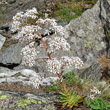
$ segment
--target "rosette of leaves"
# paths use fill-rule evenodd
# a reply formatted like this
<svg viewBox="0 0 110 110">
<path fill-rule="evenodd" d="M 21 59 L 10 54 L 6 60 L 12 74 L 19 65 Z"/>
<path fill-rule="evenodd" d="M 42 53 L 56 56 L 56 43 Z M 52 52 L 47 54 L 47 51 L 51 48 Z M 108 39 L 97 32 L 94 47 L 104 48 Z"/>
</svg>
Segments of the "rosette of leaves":
<svg viewBox="0 0 110 110">
<path fill-rule="evenodd" d="M 83 100 L 82 96 L 77 95 L 77 93 L 75 92 L 68 92 L 68 93 L 67 95 L 64 91 L 64 93 L 60 93 L 60 101 L 62 108 L 73 108 L 71 107 L 76 106 L 79 104 L 77 103 L 83 102 Z"/>
</svg>

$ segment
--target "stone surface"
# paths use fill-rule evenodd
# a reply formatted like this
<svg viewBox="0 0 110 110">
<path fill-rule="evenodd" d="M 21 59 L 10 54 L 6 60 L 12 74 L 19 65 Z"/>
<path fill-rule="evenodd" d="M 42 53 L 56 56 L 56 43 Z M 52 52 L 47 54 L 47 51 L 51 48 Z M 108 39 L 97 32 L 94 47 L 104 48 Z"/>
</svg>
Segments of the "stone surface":
<svg viewBox="0 0 110 110">
<path fill-rule="evenodd" d="M 22 84 L 23 85 L 33 85 L 31 83 L 31 79 L 35 77 L 37 77 L 37 75 L 40 75 L 42 79 L 42 84 L 44 87 L 44 85 L 48 86 L 55 81 L 58 80 L 58 77 L 45 77 L 46 72 L 45 74 L 43 73 L 37 73 L 34 71 L 30 69 L 22 69 L 17 71 L 6 68 L 0 67 L 0 83 L 9 83 L 7 84 L 13 83 L 17 83 L 18 82 Z"/>
<path fill-rule="evenodd" d="M 24 100 L 24 102 L 21 103 L 24 103 L 28 105 L 26 106 L 28 110 L 56 110 L 55 105 L 54 107 L 54 102 L 56 101 L 58 96 L 54 94 L 38 93 L 37 94 L 31 93 L 14 92 L 11 91 L 0 91 L 0 95 L 1 97 L 3 96 L 7 97 L 1 100 L 0 101 L 0 109 L 2 109 L 2 107 L 7 110 L 16 110 L 14 109 L 19 110 L 23 110 L 23 107 L 21 106 L 20 107 L 17 105 L 21 105 L 20 102 L 22 98 L 22 101 Z M 26 101 L 29 99 L 30 97 L 30 99 L 35 101 L 35 103 L 33 103 L 29 104 L 25 102 Z"/>
<path fill-rule="evenodd" d="M 109 59 L 110 57 L 110 51 L 109 53 L 110 45 L 110 0 L 100 0 L 100 9 L 101 7 L 100 11 L 101 9 L 100 14 L 100 18 L 104 29 L 105 37 L 105 38 L 107 42 L 107 51 Z"/>
<path fill-rule="evenodd" d="M 48 12 L 49 9 L 47 8 L 50 7 L 53 5 L 54 7 L 54 2 L 60 2 L 61 1 L 61 2 L 65 0 L 52 0 L 53 1 L 49 0 L 24 0 L 26 1 L 22 0 L 6 0 L 6 2 L 4 2 L 0 3 L 0 18 L 1 18 L 3 22 L 10 22 L 13 16 L 19 11 L 24 11 L 28 9 L 30 9 L 34 7 L 35 7 L 39 10 L 37 11 L 41 10 L 39 11 L 44 13 L 47 12 Z"/>
<path fill-rule="evenodd" d="M 6 39 L 5 37 L 0 34 L 0 51 Z"/>
<path fill-rule="evenodd" d="M 12 45 L 6 49 L 0 57 L 0 63 L 8 65 L 13 64 L 20 64 L 20 63 L 22 59 L 21 55 L 20 54 L 22 48 L 21 44 L 14 44 Z"/>
<path fill-rule="evenodd" d="M 68 25 L 65 26 L 67 33 L 65 37 L 71 45 L 72 54 L 75 56 L 77 56 L 83 59 L 84 62 L 88 62 L 92 64 L 92 62 L 94 62 L 96 60 L 102 55 L 106 54 L 106 44 L 103 39 L 105 36 L 103 27 L 100 17 L 99 17 L 101 9 L 100 8 L 100 0 L 96 3 L 96 5 L 91 9 L 89 9 L 83 13 L 81 17 L 77 18 L 76 19 L 71 21 Z"/>
<path fill-rule="evenodd" d="M 99 81 L 100 80 L 102 76 L 101 65 L 99 63 L 95 62 L 93 62 L 90 67 L 89 66 L 86 70 L 85 68 L 85 71 L 81 73 L 81 74 L 83 78 L 92 79 L 94 81 Z"/>
</svg>

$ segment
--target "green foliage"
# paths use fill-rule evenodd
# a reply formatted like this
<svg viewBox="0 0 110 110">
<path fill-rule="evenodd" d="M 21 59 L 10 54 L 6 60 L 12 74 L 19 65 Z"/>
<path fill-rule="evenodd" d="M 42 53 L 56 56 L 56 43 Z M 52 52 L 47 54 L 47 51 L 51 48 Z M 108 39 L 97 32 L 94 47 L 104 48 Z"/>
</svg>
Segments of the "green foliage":
<svg viewBox="0 0 110 110">
<path fill-rule="evenodd" d="M 81 16 L 82 12 L 83 12 L 82 9 L 83 9 L 81 5 L 78 5 L 76 6 L 75 2 L 69 1 L 65 4 L 60 3 L 60 2 L 56 4 L 56 8 L 57 7 L 55 11 L 53 13 L 53 18 L 54 16 L 57 20 L 58 18 L 58 22 L 63 22 L 64 21 L 69 22 L 73 19 L 77 18 L 77 17 Z"/>
<path fill-rule="evenodd" d="M 26 99 L 22 97 L 21 98 L 18 104 L 18 107 L 22 107 L 23 109 L 27 110 L 27 105 L 30 104 L 34 103 L 35 105 L 37 103 L 36 100 L 30 99 L 31 98 Z"/>
<path fill-rule="evenodd" d="M 84 103 L 85 104 L 89 107 L 93 108 L 91 109 L 94 110 L 110 110 L 110 103 L 108 103 L 102 98 L 98 98 L 96 97 L 95 99 L 85 98 Z"/>
<path fill-rule="evenodd" d="M 82 84 L 80 77 L 76 76 L 74 72 L 69 72 L 65 74 L 64 77 L 64 82 L 69 85 L 72 86 L 74 85 L 81 86 L 81 82 Z"/>
<path fill-rule="evenodd" d="M 54 91 L 58 91 L 62 89 L 62 87 L 59 81 L 57 81 L 55 82 L 49 86 L 47 88 L 48 93 L 49 92 Z"/>
<path fill-rule="evenodd" d="M 82 97 L 76 94 L 78 93 L 74 92 L 68 92 L 68 93 L 67 95 L 64 91 L 64 93 L 60 93 L 60 102 L 62 106 L 62 108 L 66 108 L 64 107 L 68 108 L 72 108 L 73 106 L 77 106 L 78 104 L 79 103 L 83 101 Z"/>
</svg>

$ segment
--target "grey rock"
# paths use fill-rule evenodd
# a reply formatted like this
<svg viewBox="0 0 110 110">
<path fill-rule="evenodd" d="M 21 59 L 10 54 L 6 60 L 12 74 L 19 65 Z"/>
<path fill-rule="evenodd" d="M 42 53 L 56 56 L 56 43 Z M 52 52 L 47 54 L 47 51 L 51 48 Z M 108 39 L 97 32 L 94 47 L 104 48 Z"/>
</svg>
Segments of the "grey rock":
<svg viewBox="0 0 110 110">
<path fill-rule="evenodd" d="M 85 33 L 82 29 L 77 32 L 78 37 L 85 37 Z"/>
<path fill-rule="evenodd" d="M 0 34 L 0 49 L 1 49 L 6 39 L 5 37 Z"/>
<path fill-rule="evenodd" d="M 85 70 L 85 71 L 81 73 L 82 77 L 85 78 L 92 79 L 94 81 L 99 81 L 100 80 L 102 76 L 101 65 L 99 63 L 95 62 L 93 62 L 91 66 L 86 69 Z"/>
<path fill-rule="evenodd" d="M 100 0 L 98 0 L 98 1 L 93 8 L 89 9 L 83 13 L 80 17 L 73 20 L 67 25 L 65 26 L 66 32 L 67 33 L 65 37 L 70 44 L 71 44 L 71 47 L 72 53 L 75 57 L 76 56 L 80 57 L 84 62 L 87 61 L 87 62 L 91 62 L 91 63 L 99 58 L 101 57 L 99 56 L 105 55 L 107 53 L 106 48 L 106 41 L 105 43 L 103 39 L 105 36 L 104 29 L 102 23 L 102 22 L 99 16 L 100 14 L 101 9 L 100 8 Z M 66 36 L 67 36 L 69 37 L 66 38 Z"/>
<path fill-rule="evenodd" d="M 44 79 L 43 80 L 43 85 L 47 85 L 48 86 L 52 84 L 50 83 L 53 83 L 58 80 L 60 79 L 57 77 L 48 77 Z"/>
<path fill-rule="evenodd" d="M 4 51 L 2 55 L 0 57 L 0 63 L 8 65 L 11 64 L 20 64 L 22 59 L 21 55 L 20 55 L 22 47 L 21 44 L 14 44 L 12 45 Z"/>
<path fill-rule="evenodd" d="M 92 7 L 92 5 L 90 4 L 85 4 L 84 9 L 85 10 L 93 8 Z"/>
<path fill-rule="evenodd" d="M 0 67 L 0 83 L 5 83 L 3 82 L 8 83 L 13 83 L 18 82 L 22 84 L 23 85 L 32 85 L 31 80 L 36 77 L 37 77 L 38 74 L 42 79 L 42 85 L 48 86 L 53 82 L 59 79 L 57 78 L 59 77 L 49 77 L 51 76 L 44 78 L 44 77 L 46 73 L 37 73 L 31 69 L 23 69 L 15 71 L 16 70 L 11 70 L 7 68 Z"/>
<path fill-rule="evenodd" d="M 6 30 L 0 30 L 0 34 L 3 34 L 5 31 Z"/>
<path fill-rule="evenodd" d="M 100 15 L 101 20 L 104 30 L 105 35 L 108 43 L 107 42 L 108 56 L 110 59 L 109 55 L 110 41 L 110 0 L 100 0 L 100 6 L 101 10 Z"/>
<path fill-rule="evenodd" d="M 14 109 L 18 110 L 22 110 L 23 108 L 18 106 L 19 102 L 20 104 L 21 98 L 25 100 L 25 101 L 29 99 L 33 100 L 32 99 L 37 103 L 35 103 L 27 104 L 26 108 L 29 110 L 56 110 L 56 107 L 54 105 L 54 100 L 55 102 L 58 96 L 53 94 L 46 94 L 44 91 L 41 95 L 41 93 L 33 94 L 35 93 L 26 93 L 7 91 L 0 91 L 2 92 L 1 95 L 5 95 L 6 97 L 5 99 L 1 100 L 0 101 L 0 110 L 3 106 L 4 109 L 9 110 L 14 110 Z"/>
</svg>

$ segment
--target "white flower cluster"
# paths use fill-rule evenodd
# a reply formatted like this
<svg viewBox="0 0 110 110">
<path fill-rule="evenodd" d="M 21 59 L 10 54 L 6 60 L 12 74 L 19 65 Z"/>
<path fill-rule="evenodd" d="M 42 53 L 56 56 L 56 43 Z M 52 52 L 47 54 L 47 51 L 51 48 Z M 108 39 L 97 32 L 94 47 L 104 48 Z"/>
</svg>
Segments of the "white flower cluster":
<svg viewBox="0 0 110 110">
<path fill-rule="evenodd" d="M 82 60 L 78 57 L 71 57 L 73 64 L 75 68 L 80 69 L 83 65 L 84 64 Z"/>
<path fill-rule="evenodd" d="M 39 53 L 34 46 L 34 42 L 31 43 L 23 48 L 21 51 L 21 53 L 23 56 L 22 61 L 22 65 L 28 66 L 27 65 L 31 67 L 36 63 L 35 61 L 37 57 L 37 56 Z"/>
<path fill-rule="evenodd" d="M 60 61 L 55 58 L 51 59 L 48 59 L 47 61 L 47 65 L 48 71 L 49 71 L 55 74 L 58 73 L 59 74 L 61 70 L 61 66 L 62 66 Z"/>
<path fill-rule="evenodd" d="M 63 65 L 67 67 L 68 68 L 74 65 L 73 64 L 72 58 L 71 58 L 67 56 L 62 56 L 60 62 L 61 60 L 62 65 L 63 67 Z"/>
<path fill-rule="evenodd" d="M 55 19 L 51 19 L 47 18 L 46 19 L 42 20 L 44 19 L 38 19 L 36 23 L 39 25 L 45 25 L 46 27 L 50 27 L 51 26 L 52 27 L 57 26 L 56 20 Z"/>
<path fill-rule="evenodd" d="M 40 84 L 42 84 L 43 83 L 42 78 L 38 75 L 35 77 L 31 78 L 31 80 L 30 80 L 32 85 L 36 88 L 38 89 Z"/>
<path fill-rule="evenodd" d="M 32 8 L 34 9 L 26 10 L 26 13 L 24 15 L 25 18 L 29 18 L 36 19 L 37 17 L 38 12 L 37 12 L 36 8 Z"/>
<path fill-rule="evenodd" d="M 28 18 L 36 19 L 38 13 L 36 9 L 37 8 L 32 8 L 34 9 L 26 10 L 26 13 L 22 12 L 18 12 L 13 18 L 13 21 L 11 27 L 11 31 L 15 32 L 21 30 L 21 27 L 25 24 L 26 24 Z"/>
<path fill-rule="evenodd" d="M 90 90 L 90 96 L 88 96 L 92 99 L 94 99 L 97 95 L 101 94 L 101 90 L 100 92 L 96 87 L 92 87 L 94 88 Z"/>
<path fill-rule="evenodd" d="M 65 33 L 64 27 L 60 26 L 54 26 L 55 31 L 55 35 L 56 34 L 63 36 Z"/>
<path fill-rule="evenodd" d="M 38 21 L 36 23 L 40 25 L 45 25 L 45 27 L 50 27 L 56 32 L 54 33 L 62 36 L 64 35 L 64 27 L 60 26 L 58 26 L 55 19 L 51 19 L 47 18 L 46 19 L 42 20 L 44 19 L 38 19 Z"/>
<path fill-rule="evenodd" d="M 56 37 L 52 39 L 48 42 L 49 47 L 48 52 L 50 53 L 58 51 L 62 49 L 63 51 L 67 51 L 70 50 L 70 46 L 68 42 L 67 44 L 67 41 L 62 37 Z"/>
<path fill-rule="evenodd" d="M 28 26 L 22 27 L 21 31 L 19 32 L 15 38 L 19 40 L 20 42 L 24 42 L 25 41 L 29 42 L 36 38 L 40 38 L 38 34 L 37 35 L 37 30 L 41 28 L 38 26 L 30 25 L 32 26 Z"/>
<path fill-rule="evenodd" d="M 76 57 L 74 57 L 62 56 L 60 60 L 55 59 L 57 58 L 51 59 L 50 58 L 47 62 L 47 66 L 48 70 L 49 71 L 55 74 L 58 73 L 60 73 L 63 68 L 64 70 L 64 67 L 71 68 L 69 67 L 76 66 L 74 67 L 78 69 L 82 67 L 83 63 L 83 62 L 80 58 Z M 75 60 L 75 58 L 76 58 L 76 59 Z M 74 59 L 74 60 L 73 61 L 73 59 Z"/>
<path fill-rule="evenodd" d="M 19 30 L 21 25 L 22 25 L 22 23 L 24 19 L 24 15 L 23 14 L 25 13 L 21 12 L 19 12 L 13 17 L 13 21 L 11 26 L 11 30 L 14 32 Z"/>
</svg>

